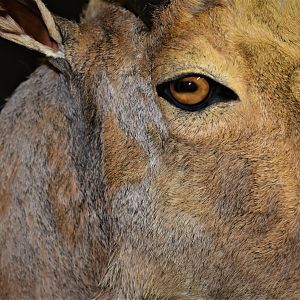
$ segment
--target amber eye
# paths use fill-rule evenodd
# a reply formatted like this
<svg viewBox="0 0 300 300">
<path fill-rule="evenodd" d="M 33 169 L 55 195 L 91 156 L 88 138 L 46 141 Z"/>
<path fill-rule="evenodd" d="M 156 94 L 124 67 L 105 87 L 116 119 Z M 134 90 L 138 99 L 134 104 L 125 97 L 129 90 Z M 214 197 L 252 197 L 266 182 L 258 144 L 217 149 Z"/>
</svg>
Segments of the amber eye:
<svg viewBox="0 0 300 300">
<path fill-rule="evenodd" d="M 165 99 L 170 103 L 181 109 L 188 111 L 196 111 L 201 110 L 211 105 L 216 104 L 220 102 L 229 102 L 238 100 L 238 95 L 233 91 L 227 87 L 221 84 L 207 76 L 199 74 L 190 74 L 175 80 L 168 81 L 161 84 L 157 86 L 158 97 L 159 96 Z"/>
<path fill-rule="evenodd" d="M 206 99 L 209 95 L 210 91 L 210 87 L 209 83 L 205 78 L 197 77 L 187 77 L 175 81 L 170 84 L 170 91 L 175 100 L 184 105 L 194 105 L 198 104 Z"/>
</svg>

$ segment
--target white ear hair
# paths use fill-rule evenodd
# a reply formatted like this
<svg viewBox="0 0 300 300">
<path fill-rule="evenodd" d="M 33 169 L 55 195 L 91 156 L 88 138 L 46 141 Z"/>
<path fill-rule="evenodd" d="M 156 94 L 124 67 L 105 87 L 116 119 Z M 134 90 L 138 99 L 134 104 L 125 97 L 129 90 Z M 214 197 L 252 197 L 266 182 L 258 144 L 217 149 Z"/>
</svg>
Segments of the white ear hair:
<svg viewBox="0 0 300 300">
<path fill-rule="evenodd" d="M 34 0 L 34 1 L 37 5 L 39 9 L 43 19 L 48 29 L 49 33 L 50 36 L 59 44 L 63 43 L 62 42 L 62 39 L 60 34 L 57 28 L 52 15 L 41 0 Z"/>
<path fill-rule="evenodd" d="M 52 15 L 43 3 L 39 0 L 33 0 L 36 5 L 42 19 L 46 26 L 49 36 L 56 42 L 59 47 L 58 51 L 56 51 L 50 47 L 34 39 L 35 38 L 26 33 L 22 26 L 17 23 L 5 8 L 5 6 L 1 4 L 1 0 L 0 1 L 0 36 L 3 38 L 42 53 L 49 57 L 58 58 L 64 58 L 64 55 L 61 36 L 57 28 Z"/>
</svg>

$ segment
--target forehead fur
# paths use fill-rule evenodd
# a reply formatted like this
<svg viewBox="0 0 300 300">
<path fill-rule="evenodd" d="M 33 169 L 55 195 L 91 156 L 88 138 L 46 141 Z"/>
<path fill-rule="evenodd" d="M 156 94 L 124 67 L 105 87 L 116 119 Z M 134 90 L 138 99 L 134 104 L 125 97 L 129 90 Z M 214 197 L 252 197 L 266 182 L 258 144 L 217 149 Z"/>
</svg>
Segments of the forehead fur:
<svg viewBox="0 0 300 300">
<path fill-rule="evenodd" d="M 281 41 L 292 42 L 296 43 L 300 38 L 300 29 L 298 21 L 300 18 L 300 1 L 296 0 L 291 0 L 287 1 L 283 0 L 270 0 L 266 1 L 252 0 L 235 0 L 233 1 L 229 1 L 226 5 L 231 13 L 231 16 L 236 18 L 237 25 L 249 34 L 255 27 L 256 29 L 252 34 L 258 36 L 267 34 L 271 34 Z M 233 17 L 229 22 L 234 22 Z"/>
<path fill-rule="evenodd" d="M 251 25 L 251 30 L 256 24 L 262 26 L 260 29 L 268 28 L 273 33 L 282 37 L 282 39 L 293 36 L 293 39 L 299 40 L 300 32 L 299 20 L 300 18 L 300 1 L 296 0 L 270 0 L 266 1 L 256 0 L 173 0 L 170 6 L 163 13 L 165 21 L 170 24 L 177 20 L 189 19 L 200 14 L 209 9 L 221 9 L 230 17 L 227 19 L 228 25 L 243 25 L 241 26 Z"/>
<path fill-rule="evenodd" d="M 278 48 L 283 53 L 287 53 L 296 59 L 299 58 L 300 32 L 299 19 L 300 21 L 300 1 L 296 0 L 271 0 L 265 1 L 253 0 L 174 0 L 166 9 L 157 14 L 155 21 L 157 31 L 163 32 L 164 39 L 167 34 L 173 36 L 174 33 L 184 32 L 202 38 L 198 28 L 206 28 L 205 22 L 212 23 L 207 28 L 206 36 L 215 36 L 217 32 L 223 36 L 227 42 L 233 45 L 238 42 L 246 42 L 253 45 L 262 44 Z M 179 44 L 184 43 L 184 39 L 179 39 Z M 200 27 L 198 22 L 203 23 Z"/>
</svg>

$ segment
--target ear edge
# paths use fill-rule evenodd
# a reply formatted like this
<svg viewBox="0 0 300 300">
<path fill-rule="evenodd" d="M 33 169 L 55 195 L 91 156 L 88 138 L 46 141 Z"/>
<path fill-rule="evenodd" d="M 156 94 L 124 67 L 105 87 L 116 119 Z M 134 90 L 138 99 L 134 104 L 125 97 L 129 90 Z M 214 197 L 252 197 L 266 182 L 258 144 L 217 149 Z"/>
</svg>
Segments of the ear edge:
<svg viewBox="0 0 300 300">
<path fill-rule="evenodd" d="M 15 20 L 8 15 L 3 14 L 2 15 L 0 10 L 0 36 L 2 32 L 6 33 L 17 34 L 25 34 L 25 33 L 21 27 L 14 21 Z"/>
<path fill-rule="evenodd" d="M 46 26 L 48 29 L 50 37 L 59 44 L 63 43 L 62 42 L 62 39 L 60 34 L 58 30 L 54 20 L 53 17 L 50 12 L 46 7 L 44 3 L 38 0 L 34 0 L 39 9 Z"/>
<path fill-rule="evenodd" d="M 31 49 L 42 53 L 49 57 L 58 58 L 64 58 L 64 51 L 62 43 L 62 39 L 59 31 L 58 30 L 53 17 L 44 4 L 39 0 L 33 0 L 33 2 L 37 7 L 42 22 L 44 23 L 45 29 L 48 33 L 49 37 L 49 42 L 47 43 L 40 42 L 32 36 L 26 32 L 10 14 L 8 10 L 5 7 L 5 0 L 0 0 L 0 35 L 1 37 Z M 16 1 L 20 4 L 24 3 Z"/>
<path fill-rule="evenodd" d="M 48 57 L 55 58 L 65 58 L 65 54 L 62 50 L 56 51 L 53 50 L 53 49 L 38 42 L 26 34 L 20 35 L 12 33 L 4 33 L 0 32 L 0 36 L 5 39 L 8 40 L 25 47 L 39 52 L 42 53 Z"/>
</svg>

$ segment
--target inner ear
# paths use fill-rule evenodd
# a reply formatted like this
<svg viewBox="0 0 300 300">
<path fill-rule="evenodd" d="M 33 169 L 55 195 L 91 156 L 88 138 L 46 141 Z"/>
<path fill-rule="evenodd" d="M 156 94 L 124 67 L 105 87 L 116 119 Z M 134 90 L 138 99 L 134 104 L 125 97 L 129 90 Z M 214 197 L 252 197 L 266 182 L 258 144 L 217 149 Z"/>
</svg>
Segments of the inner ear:
<svg viewBox="0 0 300 300">
<path fill-rule="evenodd" d="M 55 51 L 59 50 L 58 44 L 50 37 L 49 32 L 38 7 L 34 1 L 30 0 L 1 0 L 8 14 L 18 23 L 25 33 L 33 38 L 42 44 L 51 48 Z"/>
</svg>

